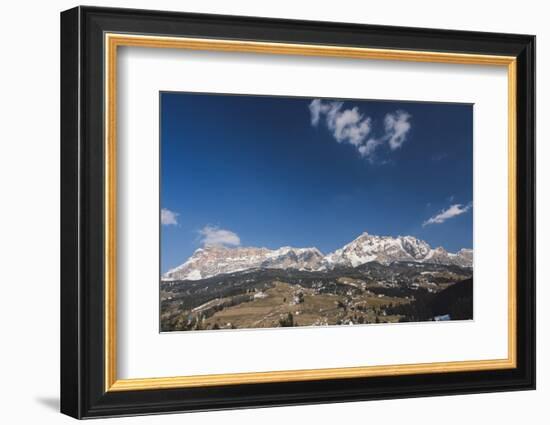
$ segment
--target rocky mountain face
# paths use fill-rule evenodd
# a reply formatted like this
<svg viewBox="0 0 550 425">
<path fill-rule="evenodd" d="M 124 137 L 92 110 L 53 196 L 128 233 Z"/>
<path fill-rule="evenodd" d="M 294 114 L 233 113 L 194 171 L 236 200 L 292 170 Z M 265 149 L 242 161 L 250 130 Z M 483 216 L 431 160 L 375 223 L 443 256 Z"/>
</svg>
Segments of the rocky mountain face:
<svg viewBox="0 0 550 425">
<path fill-rule="evenodd" d="M 396 237 L 371 235 L 366 232 L 343 247 L 325 256 L 316 248 L 300 248 L 284 247 L 274 250 L 263 248 L 244 247 L 230 248 L 219 246 L 208 246 L 198 249 L 186 262 L 163 275 L 162 280 L 199 280 L 223 274 L 253 269 L 293 269 L 307 271 L 317 271 L 330 270 L 340 267 L 355 267 L 371 262 L 377 262 L 386 265 L 400 261 L 453 265 L 464 267 L 472 267 L 473 259 L 473 251 L 469 249 L 462 249 L 456 253 L 450 253 L 441 247 L 432 249 L 428 243 L 411 236 L 402 236 Z"/>
<path fill-rule="evenodd" d="M 325 257 L 327 264 L 334 266 L 342 265 L 354 267 L 374 261 L 387 265 L 397 261 L 411 261 L 450 265 L 458 265 L 462 267 L 472 267 L 473 257 L 473 250 L 463 249 L 456 253 L 450 253 L 440 246 L 434 249 L 426 242 L 410 236 L 400 236 L 395 238 L 387 236 L 381 236 L 371 235 L 365 232 L 353 241 Z"/>
<path fill-rule="evenodd" d="M 332 265 L 343 265 L 355 267 L 368 262 L 376 261 L 382 264 L 389 264 L 396 261 L 422 261 L 432 251 L 429 245 L 425 242 L 409 236 L 397 238 L 371 235 L 365 232 L 356 239 L 333 253 L 327 255 L 327 262 Z"/>
<path fill-rule="evenodd" d="M 274 250 L 263 248 L 244 247 L 230 248 L 219 246 L 207 246 L 197 250 L 185 263 L 169 271 L 163 276 L 163 280 L 196 280 L 203 279 L 221 274 L 232 273 L 252 269 L 294 269 L 311 271 L 320 269 L 323 265 L 324 257 L 317 248 L 300 248 L 284 247 Z"/>
</svg>

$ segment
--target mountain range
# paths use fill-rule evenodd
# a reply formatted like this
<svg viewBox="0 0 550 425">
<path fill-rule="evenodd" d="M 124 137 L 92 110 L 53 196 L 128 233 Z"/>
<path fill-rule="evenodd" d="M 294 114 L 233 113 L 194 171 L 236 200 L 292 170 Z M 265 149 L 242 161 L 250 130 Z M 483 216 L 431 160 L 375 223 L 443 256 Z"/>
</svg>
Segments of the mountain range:
<svg viewBox="0 0 550 425">
<path fill-rule="evenodd" d="M 293 269 L 305 271 L 318 271 L 331 270 L 341 267 L 357 267 L 366 263 L 375 262 L 386 265 L 401 261 L 450 265 L 471 268 L 473 264 L 473 251 L 469 249 L 462 249 L 455 253 L 448 252 L 442 247 L 433 248 L 426 242 L 411 236 L 377 236 L 365 232 L 356 239 L 328 255 L 324 255 L 316 247 L 306 248 L 282 247 L 274 250 L 265 248 L 245 247 L 230 248 L 218 245 L 210 245 L 197 249 L 186 262 L 166 272 L 162 277 L 162 281 L 187 280 L 200 280 L 223 274 L 256 269 Z"/>
</svg>

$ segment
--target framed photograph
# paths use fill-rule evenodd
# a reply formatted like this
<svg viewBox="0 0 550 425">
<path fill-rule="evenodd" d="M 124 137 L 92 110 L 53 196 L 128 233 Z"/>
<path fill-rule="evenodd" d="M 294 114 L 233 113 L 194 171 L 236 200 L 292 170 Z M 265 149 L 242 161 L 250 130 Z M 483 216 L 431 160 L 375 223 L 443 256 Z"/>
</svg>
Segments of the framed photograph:
<svg viewBox="0 0 550 425">
<path fill-rule="evenodd" d="M 62 194 L 61 371 L 61 412 L 79 418 L 535 389 L 535 233 L 534 36 L 86 7 L 78 7 L 61 13 L 61 190 Z"/>
</svg>

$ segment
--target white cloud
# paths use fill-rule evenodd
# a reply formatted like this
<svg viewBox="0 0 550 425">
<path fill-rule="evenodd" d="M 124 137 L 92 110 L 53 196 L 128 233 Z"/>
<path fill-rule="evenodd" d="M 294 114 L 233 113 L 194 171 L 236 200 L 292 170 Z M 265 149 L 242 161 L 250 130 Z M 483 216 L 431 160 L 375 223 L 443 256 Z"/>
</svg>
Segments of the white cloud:
<svg viewBox="0 0 550 425">
<path fill-rule="evenodd" d="M 400 148 L 405 141 L 407 134 L 411 127 L 409 120 L 412 116 L 410 114 L 404 111 L 397 111 L 393 113 L 386 114 L 384 122 L 386 134 L 385 136 L 388 140 L 389 145 L 392 150 Z"/>
<path fill-rule="evenodd" d="M 321 111 L 324 107 L 320 99 L 313 99 L 309 106 L 311 118 L 311 123 L 313 126 L 317 126 L 319 122 L 321 113 Z"/>
<path fill-rule="evenodd" d="M 473 207 L 471 202 L 466 205 L 458 204 L 454 204 L 450 206 L 450 207 L 446 209 L 441 211 L 436 215 L 430 218 L 423 223 L 423 227 L 430 224 L 440 224 L 451 218 L 465 213 Z"/>
<path fill-rule="evenodd" d="M 347 142 L 356 147 L 361 145 L 371 130 L 371 121 L 369 117 L 364 118 L 359 112 L 357 107 L 350 109 L 341 110 L 343 104 L 339 104 L 338 106 L 331 109 L 327 115 L 327 125 L 330 130 L 332 130 L 334 138 L 340 143 Z"/>
<path fill-rule="evenodd" d="M 376 139 L 372 138 L 367 141 L 366 144 L 359 146 L 358 150 L 361 156 L 364 157 L 368 158 L 372 158 L 371 156 L 379 145 L 383 143 L 381 140 Z"/>
<path fill-rule="evenodd" d="M 177 218 L 179 214 L 168 209 L 164 208 L 162 209 L 161 210 L 161 224 L 166 226 L 173 225 L 178 225 L 178 223 Z"/>
<path fill-rule="evenodd" d="M 198 231 L 202 237 L 201 242 L 205 245 L 239 246 L 240 244 L 240 240 L 239 236 L 235 233 L 229 230 L 221 229 L 218 227 L 209 225 Z"/>
<path fill-rule="evenodd" d="M 316 127 L 319 123 L 322 116 L 324 116 L 327 127 L 332 133 L 338 143 L 348 143 L 356 147 L 361 146 L 371 130 L 371 119 L 360 113 L 357 107 L 350 109 L 343 109 L 343 102 L 324 102 L 319 99 L 314 99 L 309 106 L 311 117 L 311 124 Z"/>
<path fill-rule="evenodd" d="M 412 116 L 404 111 L 397 111 L 393 113 L 386 114 L 384 121 L 384 134 L 380 137 L 370 137 L 374 126 L 371 117 L 363 115 L 356 106 L 345 110 L 343 102 L 330 101 L 324 102 L 319 99 L 313 99 L 309 105 L 311 124 L 316 128 L 322 121 L 331 132 L 335 140 L 339 143 L 347 143 L 355 147 L 361 156 L 372 161 L 377 147 L 387 142 L 391 151 L 399 148 L 404 142 L 411 125 L 409 120 Z"/>
</svg>

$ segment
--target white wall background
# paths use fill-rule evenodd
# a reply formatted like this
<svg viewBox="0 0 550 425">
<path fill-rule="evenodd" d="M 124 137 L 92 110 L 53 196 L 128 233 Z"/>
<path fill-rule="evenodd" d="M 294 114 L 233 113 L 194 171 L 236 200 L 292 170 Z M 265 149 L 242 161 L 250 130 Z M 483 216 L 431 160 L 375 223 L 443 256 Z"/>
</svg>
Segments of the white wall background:
<svg viewBox="0 0 550 425">
<path fill-rule="evenodd" d="M 59 369 L 59 53 L 59 12 L 78 4 L 70 1 L 55 0 L 47 2 L 14 1 L 3 4 L 0 25 L 2 46 L 0 52 L 0 186 L 2 201 L 0 209 L 0 342 L 0 421 L 7 424 L 30 423 L 68 423 L 72 420 L 58 413 Z M 371 2 L 341 0 L 334 2 L 283 0 L 264 2 L 249 0 L 212 0 L 98 1 L 96 5 L 289 18 L 487 31 L 529 33 L 537 35 L 538 114 L 540 125 L 538 130 L 538 217 L 550 217 L 550 201 L 546 185 L 550 180 L 550 167 L 544 167 L 544 160 L 550 159 L 550 146 L 543 142 L 550 137 L 550 131 L 545 119 L 550 113 L 549 93 L 550 57 L 550 34 L 544 2 L 534 0 L 485 2 L 466 0 L 451 3 L 434 0 Z M 493 423 L 512 424 L 523 422 L 544 423 L 550 416 L 544 404 L 550 399 L 550 292 L 548 285 L 550 246 L 544 240 L 550 237 L 550 223 L 542 218 L 538 223 L 538 390 L 534 392 L 507 393 L 293 407 L 115 419 L 108 423 L 142 424 L 147 423 L 229 424 L 294 423 L 313 420 L 320 424 L 336 423 L 343 420 L 378 423 L 437 424 Z"/>
</svg>

